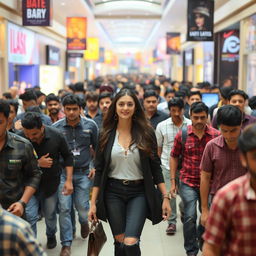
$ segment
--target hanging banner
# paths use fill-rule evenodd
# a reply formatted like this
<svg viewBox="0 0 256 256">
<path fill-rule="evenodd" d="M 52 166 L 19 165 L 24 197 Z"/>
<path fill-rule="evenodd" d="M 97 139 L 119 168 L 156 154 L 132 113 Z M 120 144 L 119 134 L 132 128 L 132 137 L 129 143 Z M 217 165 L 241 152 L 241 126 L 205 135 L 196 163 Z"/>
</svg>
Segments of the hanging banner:
<svg viewBox="0 0 256 256">
<path fill-rule="evenodd" d="M 88 61 L 98 60 L 99 58 L 99 39 L 97 38 L 88 38 L 87 41 L 87 49 L 85 51 L 84 55 L 84 59 Z"/>
<path fill-rule="evenodd" d="M 167 46 L 166 49 L 166 53 L 170 55 L 176 55 L 181 53 L 181 48 L 180 33 L 176 33 L 168 32 L 166 35 L 166 42 Z"/>
<path fill-rule="evenodd" d="M 46 64 L 49 65 L 59 65 L 60 63 L 61 54 L 60 53 L 60 49 L 54 46 L 48 45 L 46 47 Z"/>
<path fill-rule="evenodd" d="M 51 26 L 51 0 L 22 0 L 22 16 L 23 26 Z"/>
<path fill-rule="evenodd" d="M 214 0 L 188 0 L 187 19 L 187 41 L 213 41 L 213 31 L 214 9 Z"/>
<path fill-rule="evenodd" d="M 83 17 L 68 17 L 67 20 L 67 50 L 86 50 L 86 43 L 87 25 L 87 18 Z"/>
<path fill-rule="evenodd" d="M 105 48 L 101 47 L 100 46 L 99 53 L 99 61 L 100 63 L 104 63 L 105 61 Z"/>
</svg>

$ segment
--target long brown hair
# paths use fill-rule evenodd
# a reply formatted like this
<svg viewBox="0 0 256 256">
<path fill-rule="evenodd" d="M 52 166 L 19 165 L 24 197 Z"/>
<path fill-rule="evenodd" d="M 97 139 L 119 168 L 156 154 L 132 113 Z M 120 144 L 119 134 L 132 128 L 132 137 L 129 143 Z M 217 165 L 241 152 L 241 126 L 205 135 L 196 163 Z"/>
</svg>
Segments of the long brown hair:
<svg viewBox="0 0 256 256">
<path fill-rule="evenodd" d="M 136 144 L 137 148 L 141 150 L 147 154 L 147 155 L 151 156 L 153 146 L 154 148 L 156 143 L 154 139 L 154 131 L 152 127 L 147 119 L 139 101 L 135 94 L 129 89 L 121 89 L 119 93 L 117 93 L 112 102 L 109 108 L 108 112 L 103 121 L 103 127 L 102 131 L 100 135 L 99 146 L 100 151 L 103 151 L 108 141 L 110 135 L 113 130 L 117 128 L 118 120 L 116 113 L 116 104 L 119 99 L 124 96 L 128 95 L 134 100 L 135 104 L 135 110 L 134 114 L 132 118 L 132 127 L 131 132 L 132 138 L 131 145 Z"/>
</svg>

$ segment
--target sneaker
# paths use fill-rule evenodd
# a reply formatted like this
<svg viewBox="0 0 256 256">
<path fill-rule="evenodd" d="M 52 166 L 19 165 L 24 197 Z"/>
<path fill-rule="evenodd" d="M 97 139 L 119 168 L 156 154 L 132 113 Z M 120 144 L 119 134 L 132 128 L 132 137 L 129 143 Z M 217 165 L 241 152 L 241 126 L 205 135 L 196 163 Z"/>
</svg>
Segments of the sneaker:
<svg viewBox="0 0 256 256">
<path fill-rule="evenodd" d="M 83 239 L 87 238 L 87 237 L 89 233 L 89 226 L 87 221 L 85 224 L 81 224 L 81 236 Z"/>
<path fill-rule="evenodd" d="M 47 247 L 48 249 L 52 249 L 56 247 L 57 243 L 55 234 L 53 237 L 47 237 Z"/>
<path fill-rule="evenodd" d="M 69 246 L 63 246 L 60 253 L 60 256 L 70 256 L 71 254 L 71 247 Z"/>
<path fill-rule="evenodd" d="M 166 230 L 166 234 L 169 235 L 174 235 L 176 232 L 176 225 L 172 223 L 170 224 L 169 224 Z"/>
</svg>

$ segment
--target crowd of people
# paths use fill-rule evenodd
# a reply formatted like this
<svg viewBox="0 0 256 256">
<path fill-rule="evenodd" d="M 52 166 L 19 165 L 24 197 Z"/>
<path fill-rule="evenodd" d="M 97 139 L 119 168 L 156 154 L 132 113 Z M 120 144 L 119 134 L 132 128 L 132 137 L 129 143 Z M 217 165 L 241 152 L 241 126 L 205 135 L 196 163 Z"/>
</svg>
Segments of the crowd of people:
<svg viewBox="0 0 256 256">
<path fill-rule="evenodd" d="M 255 250 L 256 178 L 255 156 L 256 148 L 256 96 L 250 98 L 243 90 L 236 89 L 230 84 L 219 87 L 203 82 L 194 86 L 190 83 L 173 81 L 163 76 L 152 76 L 140 74 L 99 77 L 89 82 L 79 82 L 59 91 L 57 95 L 53 93 L 45 95 L 38 86 L 26 90 L 21 95 L 15 87 L 2 95 L 0 102 L 0 235 L 4 234 L 0 240 L 0 255 L 16 255 L 13 251 L 22 252 L 26 255 L 46 255 L 37 239 L 37 222 L 43 217 L 46 225 L 47 249 L 56 248 L 57 216 L 59 220 L 60 239 L 62 247 L 60 256 L 71 256 L 71 244 L 76 235 L 76 214 L 80 225 L 80 234 L 83 239 L 88 238 L 90 222 L 101 220 L 109 222 L 114 238 L 114 256 L 141 256 L 140 239 L 144 224 L 147 218 L 156 224 L 163 220 L 167 220 L 166 235 L 175 235 L 178 214 L 180 214 L 183 225 L 184 249 L 187 256 L 195 256 L 202 250 L 204 256 L 220 255 L 245 256 L 253 255 Z M 208 106 L 201 100 L 204 92 L 219 92 L 219 103 Z M 181 199 L 179 206 L 176 201 L 177 194 Z"/>
</svg>

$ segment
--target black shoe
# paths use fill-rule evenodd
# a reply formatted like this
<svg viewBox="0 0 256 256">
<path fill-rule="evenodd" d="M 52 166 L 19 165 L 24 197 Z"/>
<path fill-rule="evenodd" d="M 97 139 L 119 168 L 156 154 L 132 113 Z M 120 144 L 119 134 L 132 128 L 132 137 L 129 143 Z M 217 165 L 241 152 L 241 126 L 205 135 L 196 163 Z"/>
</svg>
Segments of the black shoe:
<svg viewBox="0 0 256 256">
<path fill-rule="evenodd" d="M 54 237 L 47 237 L 47 247 L 48 249 L 52 249 L 56 247 L 57 243 L 56 238 L 56 236 L 52 236 Z"/>
</svg>

